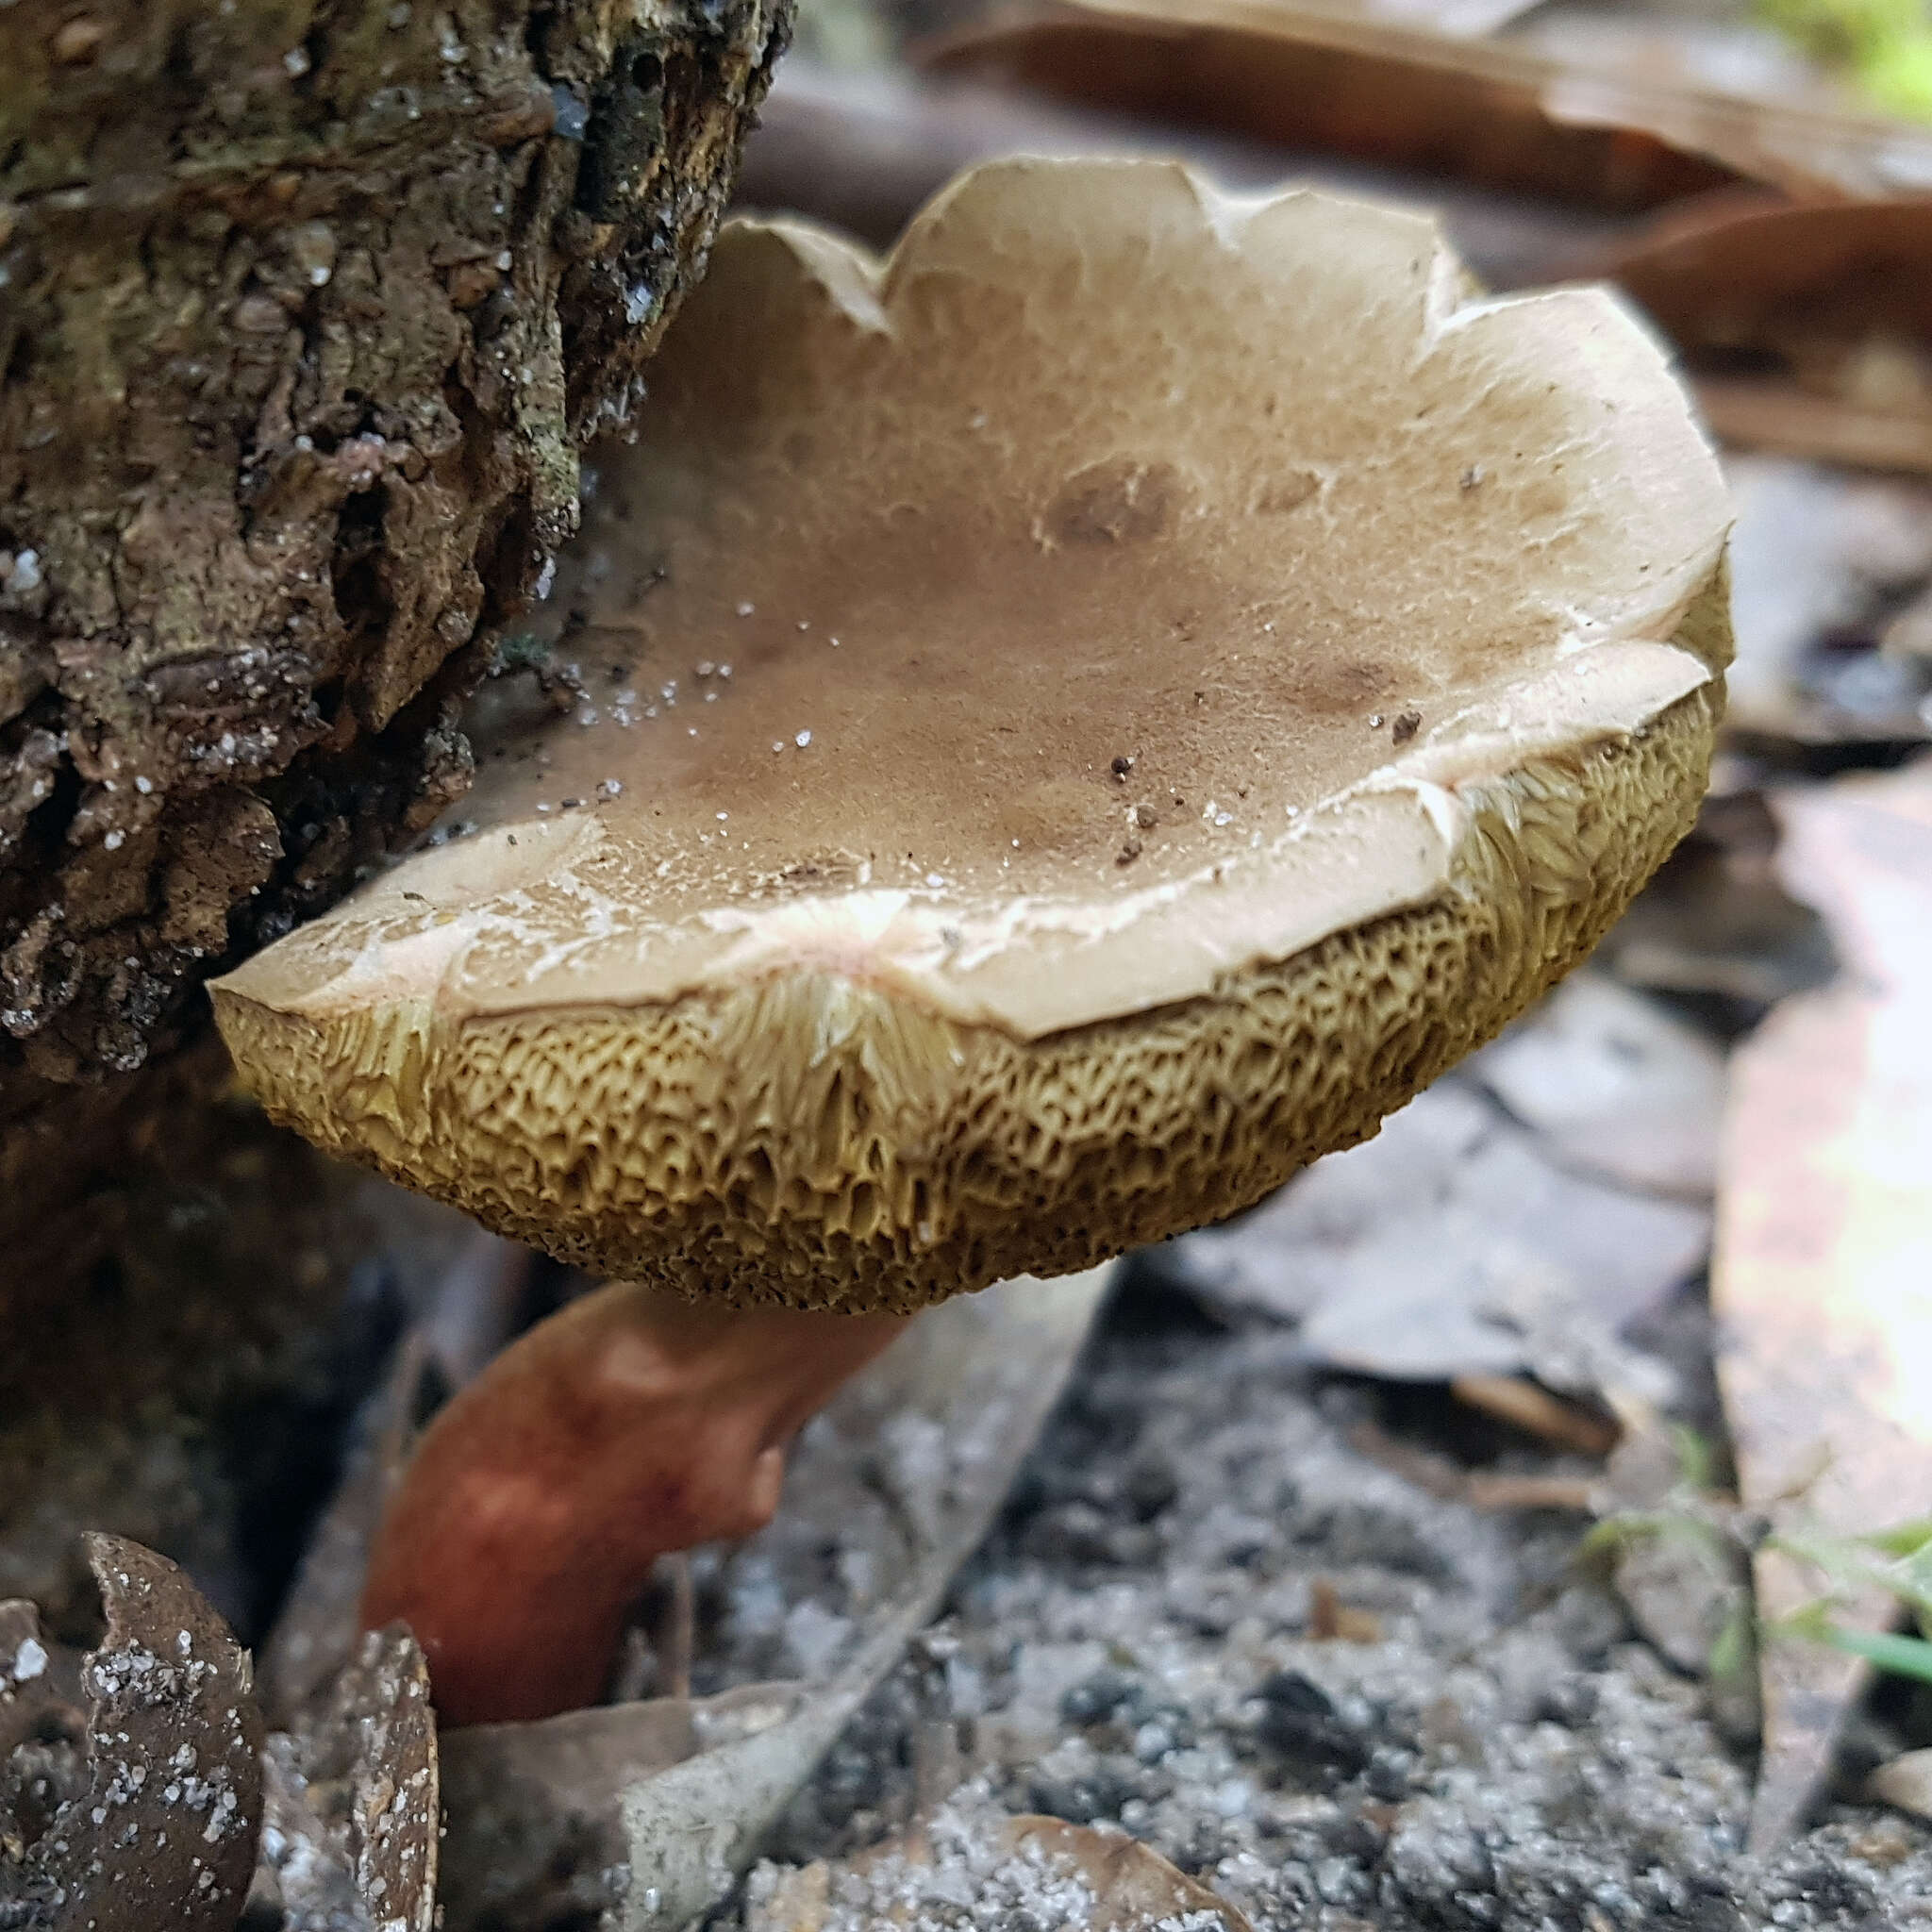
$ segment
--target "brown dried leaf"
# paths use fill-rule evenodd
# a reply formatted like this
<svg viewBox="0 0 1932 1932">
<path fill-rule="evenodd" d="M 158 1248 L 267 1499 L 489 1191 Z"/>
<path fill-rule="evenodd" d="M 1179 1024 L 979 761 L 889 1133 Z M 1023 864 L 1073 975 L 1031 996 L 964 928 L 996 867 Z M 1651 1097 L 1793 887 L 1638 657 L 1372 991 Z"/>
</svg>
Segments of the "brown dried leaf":
<svg viewBox="0 0 1932 1932">
<path fill-rule="evenodd" d="M 1651 209 L 1742 179 L 1769 182 L 1794 193 L 1885 195 L 1932 179 L 1932 138 L 1890 124 L 1664 85 L 1600 70 L 1582 71 L 1507 42 L 1463 42 L 1372 21 L 1248 0 L 1085 0 L 958 36 L 926 56 L 938 71 L 1012 80 L 1091 106 L 1453 175 L 1589 206 L 1629 211 Z"/>
<path fill-rule="evenodd" d="M 1873 357 L 1880 358 L 1906 377 L 1911 389 L 1932 391 L 1932 359 L 1915 344 L 1894 362 L 1892 345 L 1875 338 L 1839 346 L 1823 372 L 1826 379 L 1854 391 L 1851 397 L 1818 392 L 1790 375 L 1727 377 L 1694 375 L 1691 387 L 1711 431 L 1720 441 L 1738 448 L 1757 449 L 1857 469 L 1932 475 L 1932 416 L 1924 394 L 1911 394 L 1899 408 L 1855 399 Z"/>
<path fill-rule="evenodd" d="M 1083 1932 L 1154 1932 L 1182 1924 L 1191 1932 L 1252 1932 L 1251 1921 L 1228 1900 L 1185 1874 L 1148 1846 L 1122 1834 L 1041 1815 L 1003 1817 L 975 1807 L 948 1807 L 903 1836 L 833 1865 L 823 1861 L 776 1875 L 754 1903 L 747 1921 L 751 1932 L 836 1932 L 939 1924 L 978 1924 L 988 1903 L 1009 1904 L 1036 1924 L 1077 1924 Z"/>
<path fill-rule="evenodd" d="M 745 207 L 799 210 L 886 247 L 913 213 L 956 175 L 975 162 L 1015 153 L 1058 156 L 1144 154 L 1181 158 L 1235 191 L 1270 189 L 1293 181 L 1432 213 L 1471 272 L 1492 286 L 1519 286 L 1617 234 L 1624 217 L 1427 172 L 1422 156 L 1409 175 L 1380 160 L 1315 152 L 1279 133 L 1273 139 L 1134 118 L 1125 112 L 1051 100 L 1041 93 L 957 78 L 816 70 L 793 54 L 782 66 L 746 152 L 738 195 Z"/>
<path fill-rule="evenodd" d="M 1016 1850 L 1036 1852 L 1049 1861 L 1070 1867 L 1087 1880 L 1095 1895 L 1094 1932 L 1153 1932 L 1171 1919 L 1197 1913 L 1218 1914 L 1224 1932 L 1251 1932 L 1250 1921 L 1226 1900 L 1183 1874 L 1149 1847 L 1132 1839 L 1048 1816 L 1020 1816 L 1011 1821 L 1008 1838 Z"/>
<path fill-rule="evenodd" d="M 412 1637 L 400 1626 L 362 1635 L 325 1692 L 303 1711 L 296 1733 L 273 1735 L 265 1752 L 267 1796 L 260 1893 L 278 1900 L 294 1932 L 430 1932 L 436 1919 L 440 1810 L 437 1739 L 424 1658 Z"/>
<path fill-rule="evenodd" d="M 1686 349 L 1768 347 L 1794 353 L 1807 341 L 1847 343 L 1870 334 L 1923 339 L 1932 319 L 1932 197 L 1798 204 L 1756 191 L 1736 190 L 1667 211 L 1625 243 L 1603 265 Z"/>
<path fill-rule="evenodd" d="M 1932 197 L 1798 205 L 1746 191 L 1731 191 L 1670 210 L 1638 236 L 1589 266 L 1616 279 L 1679 345 L 1700 375 L 1699 391 L 1717 434 L 1725 441 L 1864 467 L 1932 472 Z M 1742 357 L 1754 366 L 1749 375 L 1726 374 Z"/>
<path fill-rule="evenodd" d="M 1783 874 L 1791 891 L 1824 913 L 1846 967 L 1834 984 L 1787 1000 L 1736 1055 L 1723 1158 L 1713 1296 L 1723 1340 L 1718 1369 L 1745 1500 L 1784 1527 L 1815 1526 L 1852 1537 L 1932 1512 L 1932 760 L 1882 778 L 1850 779 L 1782 797 Z M 1761 1851 L 1783 1841 L 1799 1824 L 1826 1768 L 1844 1710 L 1865 1675 L 1859 1663 L 1820 1647 L 1770 1644 L 1763 1664 L 1765 1747 L 1750 1840 Z M 1806 1601 L 1814 1585 L 1789 1557 L 1768 1551 L 1755 1566 L 1760 1613 L 1774 1620 Z M 1845 1615 L 1882 1627 L 1890 1604 L 1874 1597 Z"/>
<path fill-rule="evenodd" d="M 59 1805 L 22 1858 L 13 1884 L 26 1916 L 11 1922 L 42 1932 L 147 1932 L 163 1924 L 196 1932 L 225 1932 L 242 1914 L 252 1871 L 261 1807 L 260 1721 L 253 1701 L 249 1660 L 218 1616 L 173 1563 L 126 1540 L 95 1534 L 85 1544 L 106 1613 L 107 1636 L 82 1667 L 80 1688 L 88 1703 L 86 1787 Z M 13 1673 L 35 1635 L 16 1627 Z"/>
</svg>

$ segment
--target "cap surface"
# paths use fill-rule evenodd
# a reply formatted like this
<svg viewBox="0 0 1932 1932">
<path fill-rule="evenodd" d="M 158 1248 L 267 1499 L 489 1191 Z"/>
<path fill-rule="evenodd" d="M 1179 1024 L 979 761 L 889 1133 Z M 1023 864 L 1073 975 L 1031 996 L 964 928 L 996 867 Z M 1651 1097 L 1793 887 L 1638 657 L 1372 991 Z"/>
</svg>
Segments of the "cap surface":
<svg viewBox="0 0 1932 1932">
<path fill-rule="evenodd" d="M 883 266 L 818 230 L 732 224 L 654 366 L 638 442 L 609 452 L 544 616 L 585 684 L 575 715 L 534 724 L 501 689 L 465 835 L 420 854 L 215 985 L 218 1016 L 242 1072 L 278 1119 L 568 1259 L 732 1297 L 907 1307 L 1012 1274 L 1058 1272 L 1238 1210 L 1318 1154 L 1357 1140 L 1579 959 L 1689 825 L 1704 784 L 1726 655 L 1723 485 L 1659 349 L 1613 298 L 1593 290 L 1478 300 L 1427 223 L 1309 193 L 1230 200 L 1166 164 L 1011 162 L 969 175 L 923 215 Z"/>
</svg>

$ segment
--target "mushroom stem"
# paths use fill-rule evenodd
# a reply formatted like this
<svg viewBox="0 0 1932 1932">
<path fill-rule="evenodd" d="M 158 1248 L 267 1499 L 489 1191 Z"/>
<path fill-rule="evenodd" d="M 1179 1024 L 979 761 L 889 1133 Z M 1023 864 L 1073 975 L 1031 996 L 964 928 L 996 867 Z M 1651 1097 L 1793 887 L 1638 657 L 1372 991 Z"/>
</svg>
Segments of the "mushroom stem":
<svg viewBox="0 0 1932 1932">
<path fill-rule="evenodd" d="M 539 1717 L 595 1701 L 605 1687 L 627 1611 L 659 1555 L 750 1534 L 769 1520 L 779 1498 L 786 1443 L 848 1376 L 883 1350 L 910 1318 L 696 1303 L 662 1287 L 615 1282 L 583 1297 L 521 1337 L 438 1415 L 414 1452 L 378 1530 L 361 1607 L 365 1626 L 407 1620 L 426 1653 L 439 1716 L 446 1725 Z"/>
</svg>

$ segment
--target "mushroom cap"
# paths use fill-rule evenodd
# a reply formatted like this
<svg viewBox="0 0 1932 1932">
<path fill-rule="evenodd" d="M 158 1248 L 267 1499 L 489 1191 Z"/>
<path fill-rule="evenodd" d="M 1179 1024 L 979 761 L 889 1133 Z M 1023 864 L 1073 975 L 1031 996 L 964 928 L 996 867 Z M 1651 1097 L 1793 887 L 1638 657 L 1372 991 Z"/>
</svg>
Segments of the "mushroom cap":
<svg viewBox="0 0 1932 1932">
<path fill-rule="evenodd" d="M 1319 1154 L 1355 1142 L 1579 961 L 1690 825 L 1706 781 L 1729 645 L 1723 562 L 1728 511 L 1715 464 L 1658 346 L 1617 299 L 1594 289 L 1482 300 L 1425 221 L 1309 192 L 1231 199 L 1169 164 L 1015 161 L 979 169 L 938 198 L 882 265 L 829 234 L 789 223 L 731 224 L 656 362 L 636 443 L 608 452 L 544 616 L 583 680 L 575 714 L 533 724 L 504 690 L 462 828 L 214 984 L 218 1018 L 243 1075 L 278 1120 L 569 1261 L 734 1299 L 902 1310 L 1012 1274 L 1063 1272 L 1243 1208 Z"/>
</svg>

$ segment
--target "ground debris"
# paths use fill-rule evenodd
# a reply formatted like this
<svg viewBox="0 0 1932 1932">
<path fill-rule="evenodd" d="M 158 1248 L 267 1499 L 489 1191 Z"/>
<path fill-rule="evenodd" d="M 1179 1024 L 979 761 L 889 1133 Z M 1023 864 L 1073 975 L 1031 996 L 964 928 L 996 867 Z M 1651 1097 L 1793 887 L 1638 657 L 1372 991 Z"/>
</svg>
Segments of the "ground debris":
<svg viewBox="0 0 1932 1932">
<path fill-rule="evenodd" d="M 82 1654 L 54 1641 L 43 1630 L 36 1607 L 24 1600 L 0 1601 L 0 1901 L 11 1896 L 6 1889 L 10 1874 L 17 1881 L 28 1847 L 43 1836 L 54 1816 L 85 1795 L 88 1784 L 88 1722 L 79 1683 Z"/>
<path fill-rule="evenodd" d="M 252 1907 L 280 1911 L 283 1932 L 429 1932 L 436 1916 L 440 1808 L 437 1740 L 424 1658 L 412 1638 L 400 1627 L 364 1634 L 326 1691 L 305 1711 L 294 1733 L 274 1733 L 264 1753 L 269 1800 Z"/>
<path fill-rule="evenodd" d="M 905 1835 L 837 1863 L 822 1861 L 787 1871 L 764 1865 L 751 1878 L 745 1932 L 876 1932 L 888 1926 L 909 1932 L 958 1932 L 990 1924 L 1081 1928 L 1081 1932 L 1253 1932 L 1246 1915 L 1134 1838 L 1047 1816 L 1004 1814 L 981 1787 L 968 1787 Z"/>
<path fill-rule="evenodd" d="M 697 1657 L 697 1673 L 713 1679 L 728 1665 L 737 1687 L 719 1695 L 614 1705 L 534 1723 L 467 1726 L 443 1740 L 448 1823 L 441 1897 L 449 1932 L 550 1924 L 596 1913 L 630 1932 L 679 1926 L 724 1896 L 758 1852 L 766 1833 L 933 1613 L 958 1565 L 980 1540 L 1072 1368 L 1110 1274 L 1105 1268 L 1050 1283 L 1021 1279 L 931 1310 L 804 1429 L 788 1467 L 785 1507 L 771 1525 L 724 1561 L 701 1557 L 713 1626 Z"/>
<path fill-rule="evenodd" d="M 955 1584 L 939 1670 L 967 1775 L 983 1780 L 998 1808 L 1122 1828 L 1244 1912 L 1259 1932 L 1547 1932 L 1551 1925 L 1694 1926 L 1697 1932 L 1842 1932 L 1857 1923 L 1905 1924 L 1932 1905 L 1932 1834 L 1854 1806 L 1764 1866 L 1740 1857 L 1751 1788 L 1711 1681 L 1685 1675 L 1634 1636 L 1621 1604 L 1576 1563 L 1579 1522 L 1545 1508 L 1501 1514 L 1377 1466 L 1355 1446 L 1363 1420 L 1376 1413 L 1419 1450 L 1418 1413 L 1454 1418 L 1442 1398 L 1312 1373 L 1267 1324 L 1222 1326 L 1140 1262 L 986 1545 Z M 930 1817 L 915 1764 L 933 1710 L 917 1674 L 902 1667 L 854 1720 L 764 1847 L 774 1867 L 839 1862 Z M 1633 1456 L 1669 1446 L 1632 1423 L 1614 1457 L 1586 1487 L 1601 1514 L 1696 1513 L 1680 1489 L 1707 1479 L 1674 1455 Z M 1452 1421 L 1435 1457 L 1481 1483 L 1545 1478 L 1576 1466 L 1523 1444 L 1468 1469 L 1468 1424 Z M 735 1618 L 711 1657 L 741 1672 L 765 1653 Z M 828 1592 L 788 1569 L 768 1628 L 803 1619 L 798 1596 Z M 1327 1591 L 1377 1623 L 1379 1636 L 1336 1641 Z M 758 1924 L 743 1896 L 710 1922 L 713 1932 Z M 987 1899 L 988 1924 L 1018 1927 Z"/>
<path fill-rule="evenodd" d="M 1309 1360 L 1396 1379 L 1498 1378 L 1528 1371 L 1552 1387 L 1588 1394 L 1617 1389 L 1657 1399 L 1668 1391 L 1662 1365 L 1620 1341 L 1619 1331 L 1696 1273 L 1707 1250 L 1709 1213 L 1697 1198 L 1708 1186 L 1722 1075 L 1715 1051 L 1693 1033 L 1607 981 L 1566 991 L 1388 1121 L 1376 1141 L 1321 1160 L 1257 1209 L 1224 1227 L 1187 1236 L 1160 1250 L 1159 1266 L 1218 1310 L 1293 1322 Z M 1613 1437 L 1573 1416 L 1572 1447 L 1586 1428 L 1598 1454 Z M 1552 1413 L 1532 1389 L 1521 1398 L 1524 1420 Z"/>
<path fill-rule="evenodd" d="M 436 1397 L 465 1383 L 506 1341 L 514 1323 L 516 1299 L 529 1274 L 530 1253 L 478 1229 L 467 1217 L 386 1183 L 370 1181 L 359 1190 L 359 1210 L 379 1235 L 413 1318 L 391 1350 L 385 1376 L 356 1415 L 337 1491 L 315 1525 L 258 1660 L 260 1699 L 270 1722 L 301 1730 L 313 1702 L 338 1696 L 362 1640 L 359 1607 L 371 1543 L 387 1498 L 401 1475 L 419 1419 Z"/>
<path fill-rule="evenodd" d="M 1474 1058 L 1470 1072 L 1518 1121 L 1540 1135 L 1551 1155 L 1567 1168 L 1615 1186 L 1686 1199 L 1707 1199 L 1713 1189 L 1724 1090 L 1723 1056 L 1707 1034 L 1602 973 L 1585 968 L 1567 979 L 1534 1015 L 1510 1029 Z"/>
<path fill-rule="evenodd" d="M 11 1791 L 14 1819 L 0 1822 L 0 1924 L 40 1932 L 145 1932 L 166 1924 L 192 1932 L 227 1932 L 243 1910 L 261 1812 L 260 1721 L 254 1704 L 249 1660 L 221 1620 L 173 1563 L 125 1539 L 95 1535 L 86 1539 L 88 1559 L 99 1588 L 108 1631 L 76 1673 L 86 1718 L 73 1705 L 44 1707 L 40 1722 L 16 1745 L 53 1741 L 62 1755 Z M 9 1605 L 3 1631 L 11 1639 L 0 1723 L 53 1660 L 29 1617 Z"/>
<path fill-rule="evenodd" d="M 1765 1510 L 1775 1527 L 1841 1538 L 1879 1531 L 1932 1511 L 1932 976 L 1924 941 L 1932 925 L 1932 760 L 1888 776 L 1853 778 L 1784 795 L 1777 804 L 1787 838 L 1781 865 L 1790 889 L 1823 911 L 1846 969 L 1836 983 L 1785 1002 L 1735 1058 L 1712 1292 L 1722 1335 L 1719 1372 L 1745 1502 Z M 1753 1844 L 1766 1850 L 1790 1836 L 1828 1766 L 1841 1717 L 1865 1673 L 1854 1659 L 1813 1646 L 1776 1642 L 1764 1652 L 1765 1754 L 1753 1824 Z M 1770 1548 L 1756 1562 L 1759 1612 L 1775 1621 L 1814 1594 L 1808 1576 L 1786 1555 Z M 1889 1599 L 1868 1592 L 1841 1612 L 1846 1624 L 1879 1628 L 1890 1616 Z"/>
<path fill-rule="evenodd" d="M 631 1889 L 623 1796 L 638 1784 L 708 1749 L 755 1737 L 794 1714 L 805 1687 L 774 1683 L 742 1686 L 709 1699 L 661 1698 L 585 1709 L 533 1723 L 472 1725 L 451 1732 L 442 1743 L 446 1799 L 451 1825 L 441 1899 L 450 1932 L 498 1925 L 538 1924 L 620 1910 Z"/>
</svg>

